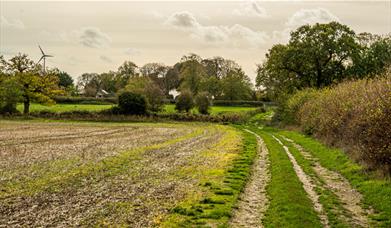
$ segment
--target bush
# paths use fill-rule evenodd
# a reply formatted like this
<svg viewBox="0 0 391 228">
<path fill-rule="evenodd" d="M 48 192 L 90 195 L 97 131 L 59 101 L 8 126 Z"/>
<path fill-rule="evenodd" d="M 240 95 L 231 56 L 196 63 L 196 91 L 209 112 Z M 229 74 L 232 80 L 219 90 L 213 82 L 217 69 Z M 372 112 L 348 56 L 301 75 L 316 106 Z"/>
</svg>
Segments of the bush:
<svg viewBox="0 0 391 228">
<path fill-rule="evenodd" d="M 198 94 L 195 99 L 195 104 L 199 112 L 199 113 L 204 114 L 209 114 L 209 111 L 211 103 L 209 98 L 209 94 L 206 92 L 202 92 Z"/>
<path fill-rule="evenodd" d="M 175 109 L 181 112 L 185 111 L 188 112 L 194 107 L 194 103 L 192 94 L 189 90 L 185 90 L 181 92 L 176 99 L 176 104 Z"/>
<path fill-rule="evenodd" d="M 142 95 L 130 92 L 124 92 L 119 95 L 118 100 L 118 106 L 122 113 L 125 114 L 133 114 L 142 115 L 146 114 L 147 108 L 147 103 L 146 98 Z"/>
<path fill-rule="evenodd" d="M 276 114 L 274 118 L 284 123 L 285 124 L 298 124 L 298 119 L 297 114 L 299 110 L 307 101 L 312 99 L 319 93 L 316 89 L 310 88 L 296 92 L 294 95 L 290 97 L 284 102 L 279 106 Z"/>
<path fill-rule="evenodd" d="M 144 93 L 147 99 L 148 103 L 148 109 L 154 112 L 158 112 L 162 110 L 164 103 L 164 96 L 165 98 L 163 91 L 154 83 L 150 83 L 149 85 L 148 83 L 144 89 Z"/>
<path fill-rule="evenodd" d="M 347 149 L 352 157 L 365 163 L 367 167 L 381 170 L 388 174 L 391 172 L 391 98 L 391 73 L 385 75 L 371 80 L 365 79 L 361 80 L 341 83 L 334 87 L 315 91 L 299 93 L 288 100 L 287 106 L 292 108 L 291 112 L 294 114 L 296 122 L 300 125 L 302 130 L 308 134 L 313 134 L 330 145 L 336 145 Z"/>
</svg>

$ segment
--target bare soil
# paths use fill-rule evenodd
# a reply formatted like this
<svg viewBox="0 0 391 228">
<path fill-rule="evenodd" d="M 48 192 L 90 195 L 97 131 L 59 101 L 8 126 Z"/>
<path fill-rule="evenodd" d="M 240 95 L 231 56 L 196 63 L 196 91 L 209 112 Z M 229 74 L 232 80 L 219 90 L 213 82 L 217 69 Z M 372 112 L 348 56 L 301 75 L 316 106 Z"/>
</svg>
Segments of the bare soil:
<svg viewBox="0 0 391 228">
<path fill-rule="evenodd" d="M 313 161 L 313 168 L 316 173 L 325 183 L 325 187 L 329 189 L 337 196 L 339 201 L 342 202 L 344 209 L 348 212 L 349 216 L 345 216 L 343 212 L 338 215 L 342 216 L 341 220 L 348 222 L 352 226 L 369 227 L 368 215 L 373 214 L 372 210 L 364 209 L 361 205 L 362 195 L 355 189 L 350 185 L 349 181 L 344 178 L 343 176 L 336 172 L 328 169 L 320 165 L 310 153 L 304 150 L 304 148 L 299 145 L 292 140 L 285 138 L 287 141 L 291 142 L 306 159 Z"/>
<path fill-rule="evenodd" d="M 317 213 L 324 227 L 329 227 L 329 223 L 328 218 L 324 210 L 322 205 L 319 201 L 319 196 L 317 192 L 315 190 L 316 185 L 314 184 L 314 180 L 304 172 L 300 165 L 297 162 L 295 158 L 290 152 L 287 146 L 284 145 L 278 138 L 273 135 L 273 138 L 281 145 L 282 145 L 290 160 L 292 164 L 296 174 L 303 185 L 303 187 L 311 201 L 312 201 L 314 208 L 314 209 Z"/>
<path fill-rule="evenodd" d="M 212 148 L 225 134 L 219 129 L 203 128 L 202 132 L 194 137 L 169 144 L 161 148 L 148 150 L 130 160 L 125 167 L 117 167 L 123 169 L 118 175 L 106 177 L 110 170 L 104 170 L 87 178 L 76 186 L 67 185 L 63 188 L 53 191 L 42 191 L 32 195 L 14 195 L 0 199 L 0 223 L 8 227 L 27 226 L 55 226 L 60 227 L 101 225 L 99 226 L 121 225 L 133 227 L 148 227 L 155 226 L 173 206 L 185 196 L 188 189 L 197 188 L 199 183 L 193 176 L 177 175 L 177 171 L 189 166 L 204 165 L 205 161 L 199 157 L 199 152 Z M 54 155 L 53 159 L 57 161 L 68 157 L 68 152 L 78 157 L 85 151 L 90 162 L 102 161 L 104 157 L 117 155 L 130 148 L 136 148 L 140 146 L 151 145 L 176 137 L 180 134 L 189 133 L 198 129 L 192 126 L 184 127 L 118 126 L 90 126 L 84 126 L 79 129 L 72 130 L 74 126 L 69 126 L 61 124 L 44 123 L 40 125 L 30 126 L 40 129 L 35 135 L 29 127 L 16 124 L 16 131 L 12 126 L 0 127 L 0 137 L 10 140 L 5 144 L 3 140 L 0 158 L 8 162 L 7 169 L 12 165 L 11 159 L 7 160 L 5 153 L 12 154 L 9 149 L 20 155 L 13 158 L 16 164 L 31 164 L 36 165 L 46 158 L 38 153 L 41 149 L 46 156 Z M 31 155 L 26 152 L 20 152 L 21 146 L 11 143 L 19 140 L 23 141 L 27 148 L 32 147 Z M 206 163 L 213 165 L 213 156 Z M 64 141 L 56 138 L 68 136 Z M 7 135 L 8 130 L 12 130 L 12 136 Z M 30 162 L 29 156 L 33 157 L 34 162 Z M 52 134 L 44 133 L 51 130 Z M 23 138 L 21 134 L 28 136 Z"/>
<path fill-rule="evenodd" d="M 252 173 L 250 178 L 246 185 L 243 193 L 242 193 L 238 202 L 238 208 L 234 212 L 233 216 L 229 224 L 233 227 L 263 227 L 261 222 L 268 205 L 268 199 L 266 193 L 266 187 L 270 179 L 270 174 L 268 170 L 270 163 L 268 157 L 268 150 L 264 142 L 260 136 L 255 133 L 251 131 L 247 130 L 249 132 L 253 134 L 257 137 L 258 145 L 258 153 L 256 159 L 252 168 Z"/>
</svg>

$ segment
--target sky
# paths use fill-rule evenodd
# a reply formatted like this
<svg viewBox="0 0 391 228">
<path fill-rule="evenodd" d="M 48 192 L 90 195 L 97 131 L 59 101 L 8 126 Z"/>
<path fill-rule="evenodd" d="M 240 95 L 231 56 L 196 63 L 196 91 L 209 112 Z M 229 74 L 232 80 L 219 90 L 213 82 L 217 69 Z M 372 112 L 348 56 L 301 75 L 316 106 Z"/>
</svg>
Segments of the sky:
<svg viewBox="0 0 391 228">
<path fill-rule="evenodd" d="M 324 23 L 336 21 L 347 25 L 357 33 L 366 32 L 378 34 L 391 34 L 391 1 L 188 1 L 17 1 L 0 1 L 0 55 L 4 55 L 7 59 L 20 52 L 28 54 L 33 60 L 38 61 L 40 57 L 39 43 L 45 52 L 55 56 L 47 61 L 47 67 L 56 67 L 67 72 L 75 79 L 83 73 L 90 72 L 100 73 L 115 70 L 127 59 L 141 66 L 146 63 L 155 62 L 172 65 L 179 61 L 182 56 L 193 52 L 204 58 L 219 56 L 234 60 L 241 65 L 249 77 L 254 81 L 256 65 L 265 60 L 265 54 L 275 44 L 289 41 L 289 32 L 304 24 Z"/>
</svg>

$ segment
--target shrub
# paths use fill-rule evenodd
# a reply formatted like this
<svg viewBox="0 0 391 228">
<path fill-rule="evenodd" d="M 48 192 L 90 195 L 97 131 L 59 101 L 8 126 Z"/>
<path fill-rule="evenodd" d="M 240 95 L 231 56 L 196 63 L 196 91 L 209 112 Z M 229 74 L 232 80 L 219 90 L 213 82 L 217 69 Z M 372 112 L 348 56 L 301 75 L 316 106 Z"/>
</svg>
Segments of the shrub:
<svg viewBox="0 0 391 228">
<path fill-rule="evenodd" d="M 309 89 L 305 89 L 297 92 L 280 105 L 274 118 L 276 118 L 286 124 L 297 124 L 298 122 L 297 114 L 299 110 L 307 101 L 312 99 L 319 93 L 316 89 L 310 88 Z"/>
<path fill-rule="evenodd" d="M 195 104 L 199 112 L 199 113 L 204 114 L 209 114 L 209 111 L 211 103 L 209 98 L 209 94 L 206 92 L 202 92 L 198 94 L 195 99 Z"/>
<path fill-rule="evenodd" d="M 192 93 L 188 90 L 183 90 L 180 94 L 176 99 L 176 102 L 175 109 L 181 112 L 185 111 L 188 112 L 194 107 L 194 103 Z"/>
<path fill-rule="evenodd" d="M 130 92 L 124 92 L 119 95 L 118 100 L 118 105 L 122 113 L 127 114 L 134 114 L 141 115 L 146 114 L 147 108 L 147 102 L 144 96 L 142 95 Z"/>
<path fill-rule="evenodd" d="M 330 145 L 336 145 L 347 149 L 352 157 L 359 161 L 363 162 L 370 168 L 381 170 L 388 174 L 391 172 L 391 96 L 391 73 L 369 80 L 365 79 L 361 80 L 341 83 L 336 86 L 316 91 L 299 93 L 288 100 L 287 107 L 292 107 L 291 111 L 304 132 L 314 135 Z"/>
<path fill-rule="evenodd" d="M 154 112 L 156 112 L 161 111 L 164 104 L 164 94 L 162 90 L 154 83 L 148 83 L 144 89 L 144 93 L 148 102 L 148 109 Z"/>
</svg>

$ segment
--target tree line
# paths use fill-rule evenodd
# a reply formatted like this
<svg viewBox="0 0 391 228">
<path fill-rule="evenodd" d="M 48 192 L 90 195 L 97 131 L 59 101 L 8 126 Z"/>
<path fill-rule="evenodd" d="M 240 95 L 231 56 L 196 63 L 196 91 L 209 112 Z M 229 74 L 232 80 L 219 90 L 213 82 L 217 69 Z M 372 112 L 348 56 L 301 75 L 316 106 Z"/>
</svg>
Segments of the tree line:
<svg viewBox="0 0 391 228">
<path fill-rule="evenodd" d="M 150 86 L 161 91 L 165 97 L 170 98 L 170 91 L 175 90 L 180 91 L 189 90 L 194 96 L 201 92 L 208 92 L 213 99 L 232 100 L 250 100 L 254 98 L 254 89 L 249 78 L 238 64 L 234 61 L 218 57 L 203 59 L 199 56 L 195 54 L 190 54 L 182 57 L 180 61 L 172 66 L 167 66 L 161 63 L 147 63 L 139 68 L 134 62 L 126 61 L 115 71 L 100 74 L 94 73 L 85 73 L 79 78 L 78 87 L 84 90 L 85 96 L 95 96 L 98 91 L 102 89 L 110 93 L 116 93 L 124 89 L 143 88 Z"/>
</svg>

